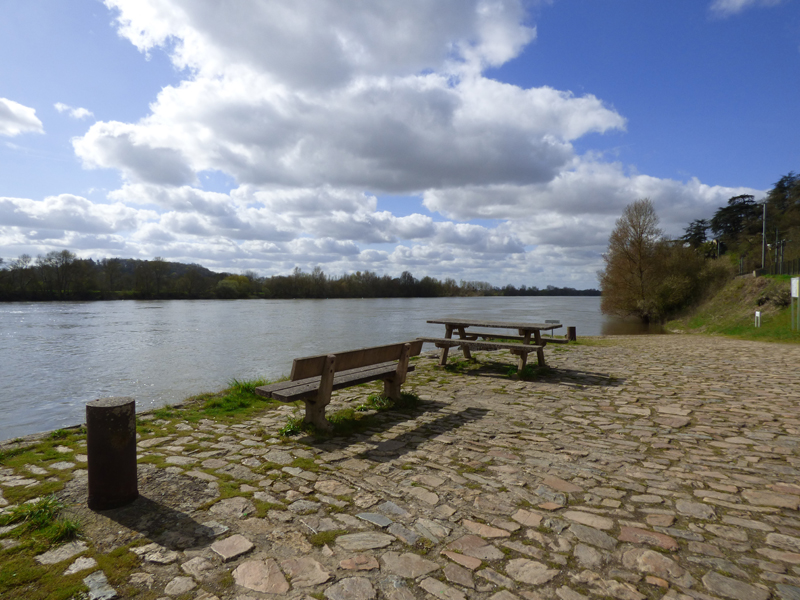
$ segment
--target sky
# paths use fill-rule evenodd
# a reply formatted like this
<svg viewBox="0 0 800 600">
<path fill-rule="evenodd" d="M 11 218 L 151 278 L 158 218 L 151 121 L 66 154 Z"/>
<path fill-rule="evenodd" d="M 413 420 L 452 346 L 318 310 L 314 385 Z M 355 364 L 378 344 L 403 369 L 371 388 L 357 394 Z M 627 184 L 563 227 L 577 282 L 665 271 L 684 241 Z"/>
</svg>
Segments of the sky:
<svg viewBox="0 0 800 600">
<path fill-rule="evenodd" d="M 199 263 L 213 270 L 269 276 L 320 266 L 329 276 L 362 271 L 489 282 L 495 285 L 595 287 L 610 232 L 626 205 L 645 196 L 653 201 L 666 234 L 677 237 L 691 220 L 709 217 L 732 196 L 752 193 L 758 201 L 781 176 L 800 169 L 800 4 L 799 0 L 404 0 L 332 0 L 220 2 L 216 0 L 3 0 L 0 24 L 0 256 L 6 260 L 67 248 L 83 258 L 121 257 Z"/>
</svg>

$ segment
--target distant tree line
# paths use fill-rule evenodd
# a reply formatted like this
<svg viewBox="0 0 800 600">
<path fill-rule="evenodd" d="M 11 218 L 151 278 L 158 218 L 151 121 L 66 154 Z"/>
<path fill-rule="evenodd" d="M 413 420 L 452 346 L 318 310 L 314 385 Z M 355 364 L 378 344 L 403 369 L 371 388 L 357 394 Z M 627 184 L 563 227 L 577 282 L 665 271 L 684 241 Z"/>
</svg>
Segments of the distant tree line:
<svg viewBox="0 0 800 600">
<path fill-rule="evenodd" d="M 601 310 L 608 314 L 636 317 L 646 322 L 663 321 L 688 309 L 734 274 L 738 263 L 757 261 L 757 266 L 764 268 L 776 262 L 796 259 L 800 253 L 800 177 L 791 172 L 779 180 L 766 195 L 766 221 L 764 221 L 764 204 L 756 201 L 753 195 L 734 196 L 709 219 L 694 220 L 684 229 L 684 235 L 677 239 L 668 239 L 658 227 L 659 220 L 650 199 L 641 199 L 627 206 L 610 236 L 608 250 L 604 255 L 605 267 L 598 275 L 602 292 Z M 762 233 L 765 222 L 768 241 L 774 238 L 761 265 Z"/>
<path fill-rule="evenodd" d="M 80 258 L 67 249 L 33 257 L 25 254 L 8 261 L 0 260 L 0 301 L 15 301 L 145 299 L 332 298 L 484 296 L 596 296 L 601 293 L 597 289 L 580 290 L 550 286 L 544 288 L 508 285 L 501 288 L 479 281 L 456 281 L 450 278 L 441 281 L 428 276 L 418 279 L 406 270 L 397 278 L 366 271 L 338 276 L 328 276 L 317 266 L 309 274 L 296 267 L 291 275 L 261 277 L 251 270 L 243 274 L 217 273 L 199 265 L 170 262 L 160 257 L 149 260 L 106 258 L 98 261 Z"/>
</svg>

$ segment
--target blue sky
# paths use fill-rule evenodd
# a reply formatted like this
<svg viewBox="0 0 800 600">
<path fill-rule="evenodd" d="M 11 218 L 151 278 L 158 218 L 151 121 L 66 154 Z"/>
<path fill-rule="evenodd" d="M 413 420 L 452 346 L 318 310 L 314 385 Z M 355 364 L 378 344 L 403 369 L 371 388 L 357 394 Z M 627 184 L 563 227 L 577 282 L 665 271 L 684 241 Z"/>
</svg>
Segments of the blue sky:
<svg viewBox="0 0 800 600">
<path fill-rule="evenodd" d="M 708 217 L 730 197 L 744 192 L 759 196 L 784 174 L 800 170 L 800 6 L 796 0 L 675 0 L 666 4 L 631 0 L 412 0 L 402 3 L 316 0 L 297 6 L 270 0 L 225 6 L 211 0 L 9 0 L 0 21 L 0 256 L 7 260 L 66 247 L 85 257 L 161 257 L 233 272 L 249 269 L 268 275 L 321 265 L 330 275 L 360 270 L 519 284 L 594 287 L 607 237 L 625 205 L 641 197 L 653 198 L 665 231 L 676 236 L 691 219 Z"/>
</svg>

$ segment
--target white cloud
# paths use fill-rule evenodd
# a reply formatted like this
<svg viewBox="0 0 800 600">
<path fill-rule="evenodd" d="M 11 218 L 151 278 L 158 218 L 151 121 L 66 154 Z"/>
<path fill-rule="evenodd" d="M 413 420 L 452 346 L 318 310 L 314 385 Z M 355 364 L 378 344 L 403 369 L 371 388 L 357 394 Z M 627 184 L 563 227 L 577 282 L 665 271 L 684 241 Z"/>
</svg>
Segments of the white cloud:
<svg viewBox="0 0 800 600">
<path fill-rule="evenodd" d="M 578 97 L 546 87 L 526 90 L 484 78 L 480 70 L 511 60 L 535 37 L 535 30 L 523 23 L 525 16 L 522 0 L 413 0 L 401 3 L 316 0 L 293 5 L 273 0 L 224 7 L 210 0 L 106 0 L 117 12 L 120 33 L 145 52 L 163 46 L 177 66 L 189 69 L 181 85 L 164 87 L 151 107 L 151 114 L 137 123 L 99 122 L 73 144 L 86 166 L 120 169 L 130 181 L 177 185 L 192 182 L 195 173 L 212 168 L 232 175 L 241 185 L 329 186 L 399 192 L 464 185 L 547 182 L 572 159 L 571 141 L 588 133 L 624 128 L 625 120 L 592 95 Z"/>
<path fill-rule="evenodd" d="M 727 16 L 739 13 L 751 7 L 767 7 L 776 6 L 785 0 L 714 0 L 711 6 L 711 11 L 722 16 Z"/>
<path fill-rule="evenodd" d="M 107 204 L 95 204 L 85 198 L 68 194 L 61 194 L 57 196 L 51 196 L 39 201 L 21 198 L 0 197 L 0 222 L 5 226 L 30 228 L 40 230 L 56 230 L 95 234 L 133 231 L 147 221 L 158 217 L 156 212 L 144 210 L 135 210 L 121 203 Z"/>
<path fill-rule="evenodd" d="M 36 116 L 34 109 L 5 98 L 0 98 L 0 136 L 8 136 L 10 137 L 29 132 L 38 133 L 44 133 L 43 124 Z"/>
<path fill-rule="evenodd" d="M 626 205 L 640 198 L 649 197 L 655 204 L 667 232 L 677 236 L 692 219 L 709 217 L 732 196 L 743 194 L 763 195 L 764 191 L 741 187 L 709 186 L 695 179 L 684 182 L 625 172 L 621 164 L 600 162 L 589 157 L 574 160 L 572 165 L 549 182 L 522 186 L 510 185 L 470 186 L 425 191 L 424 204 L 429 210 L 439 212 L 453 219 L 468 220 L 477 218 L 507 220 L 511 231 L 522 237 L 526 244 L 560 244 L 566 246 L 590 246 L 606 243 L 610 229 Z"/>
<path fill-rule="evenodd" d="M 66 104 L 58 102 L 54 104 L 54 108 L 60 113 L 66 112 L 71 118 L 78 119 L 82 119 L 94 116 L 92 112 L 85 108 L 79 107 L 72 107 Z"/>
<path fill-rule="evenodd" d="M 293 89 L 322 89 L 345 85 L 362 76 L 394 76 L 440 69 L 453 61 L 463 67 L 483 64 L 498 65 L 517 55 L 521 48 L 535 36 L 535 30 L 522 24 L 524 9 L 522 0 L 407 0 L 403 2 L 362 2 L 358 0 L 312 0 L 301 3 L 288 3 L 277 0 L 220 4 L 213 0 L 104 0 L 107 6 L 116 10 L 120 33 L 144 52 L 167 45 L 175 65 L 212 77 L 229 72 L 232 63 L 253 72 L 267 73 L 271 80 Z"/>
</svg>

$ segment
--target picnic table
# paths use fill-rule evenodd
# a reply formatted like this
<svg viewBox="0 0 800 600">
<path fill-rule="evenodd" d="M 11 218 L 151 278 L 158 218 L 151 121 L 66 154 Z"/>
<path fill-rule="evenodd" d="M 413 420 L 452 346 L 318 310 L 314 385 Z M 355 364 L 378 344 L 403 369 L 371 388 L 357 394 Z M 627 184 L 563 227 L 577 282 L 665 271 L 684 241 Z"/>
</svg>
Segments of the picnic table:
<svg viewBox="0 0 800 600">
<path fill-rule="evenodd" d="M 528 353 L 536 351 L 538 366 L 546 366 L 543 349 L 548 342 L 565 343 L 565 339 L 547 338 L 542 337 L 542 331 L 552 331 L 563 326 L 557 322 L 536 323 L 496 321 L 477 319 L 446 318 L 428 320 L 427 323 L 445 325 L 445 338 L 434 338 L 424 337 L 418 339 L 431 343 L 442 349 L 439 364 L 444 366 L 447 360 L 449 349 L 456 346 L 460 347 L 466 360 L 471 358 L 471 349 L 480 350 L 499 350 L 506 349 L 519 356 L 519 371 L 525 367 Z M 517 335 L 473 330 L 467 331 L 469 327 L 480 327 L 492 329 L 505 329 L 516 330 Z M 513 340 L 513 342 L 498 342 L 486 341 L 494 339 Z M 453 338 L 454 331 L 458 334 L 458 338 Z"/>
</svg>

